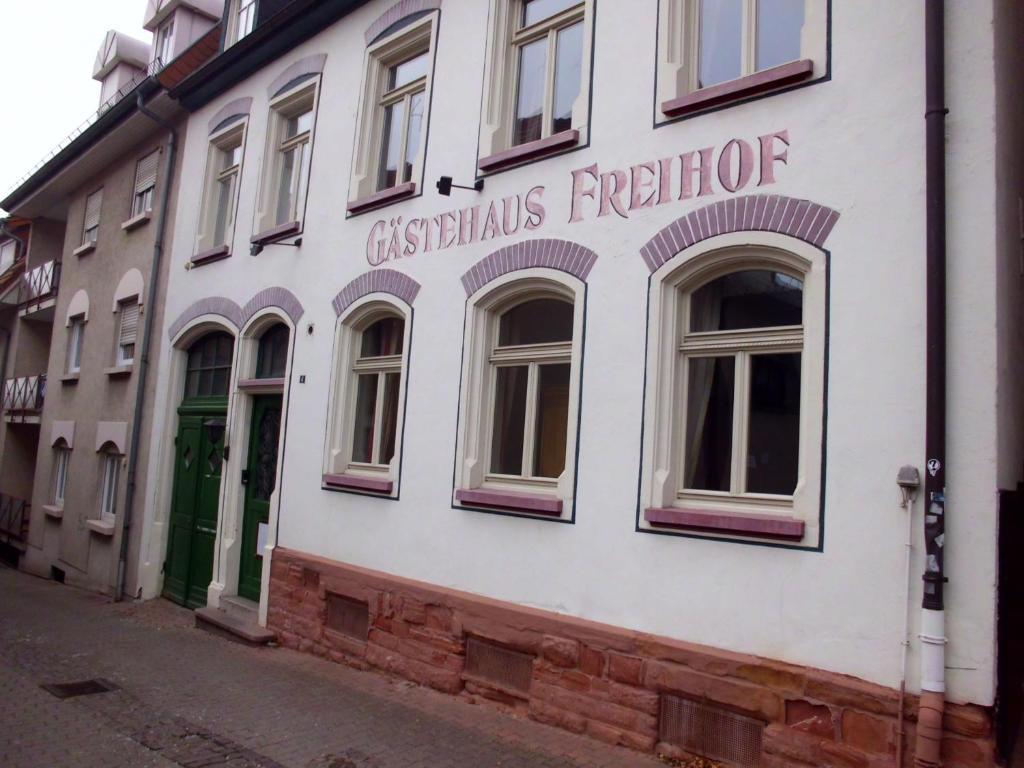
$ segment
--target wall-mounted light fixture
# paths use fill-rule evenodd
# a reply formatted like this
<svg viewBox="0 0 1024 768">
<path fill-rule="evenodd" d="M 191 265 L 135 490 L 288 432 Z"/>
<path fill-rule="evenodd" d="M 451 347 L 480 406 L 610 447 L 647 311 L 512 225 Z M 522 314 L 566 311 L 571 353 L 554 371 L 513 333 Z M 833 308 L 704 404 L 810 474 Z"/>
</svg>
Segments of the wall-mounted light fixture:
<svg viewBox="0 0 1024 768">
<path fill-rule="evenodd" d="M 264 249 L 266 245 L 279 245 L 291 247 L 300 247 L 302 244 L 302 238 L 300 237 L 289 243 L 276 241 L 265 243 L 253 243 L 250 247 L 250 256 L 258 256 Z"/>
<path fill-rule="evenodd" d="M 450 196 L 453 188 L 463 189 L 480 192 L 484 189 L 484 179 L 477 179 L 472 186 L 457 185 L 453 183 L 453 178 L 449 176 L 443 176 L 436 182 L 436 187 L 439 193 L 443 196 Z"/>
</svg>

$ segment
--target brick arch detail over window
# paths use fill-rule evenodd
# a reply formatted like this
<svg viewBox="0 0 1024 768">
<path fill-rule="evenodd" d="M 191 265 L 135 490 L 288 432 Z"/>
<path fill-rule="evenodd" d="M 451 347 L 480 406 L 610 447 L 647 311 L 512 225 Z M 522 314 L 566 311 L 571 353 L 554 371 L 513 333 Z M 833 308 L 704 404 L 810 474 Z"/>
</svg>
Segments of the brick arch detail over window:
<svg viewBox="0 0 1024 768">
<path fill-rule="evenodd" d="M 308 75 L 321 74 L 324 68 L 327 56 L 326 54 L 315 54 L 303 58 L 291 64 L 279 75 L 275 79 L 267 89 L 268 97 L 272 98 L 287 85 L 298 78 Z"/>
<path fill-rule="evenodd" d="M 556 269 L 571 274 L 585 282 L 598 257 L 593 251 L 574 242 L 556 239 L 537 239 L 517 243 L 498 250 L 481 260 L 462 276 L 462 281 L 468 297 L 496 278 L 513 271 L 537 267 Z"/>
<path fill-rule="evenodd" d="M 304 308 L 292 292 L 282 287 L 271 287 L 259 291 L 241 310 L 242 322 L 239 327 L 245 326 L 258 312 L 271 307 L 281 309 L 296 325 L 304 313 Z"/>
<path fill-rule="evenodd" d="M 421 12 L 440 9 L 442 0 L 400 0 L 377 18 L 367 29 L 365 33 L 365 40 L 368 45 L 374 41 L 381 33 L 402 19 Z"/>
<path fill-rule="evenodd" d="M 809 200 L 791 198 L 777 195 L 748 195 L 716 202 L 695 210 L 663 228 L 640 249 L 640 255 L 652 273 L 686 248 L 714 236 L 743 231 L 767 231 L 791 236 L 821 248 L 841 215 L 838 211 Z"/>
<path fill-rule="evenodd" d="M 168 334 L 171 340 L 175 339 L 188 324 L 197 318 L 207 315 L 217 315 L 225 318 L 237 328 L 241 328 L 243 324 L 243 310 L 232 300 L 222 297 L 206 297 L 195 302 L 183 311 L 171 325 Z"/>
<path fill-rule="evenodd" d="M 371 293 L 380 292 L 391 294 L 411 306 L 419 292 L 421 286 L 417 281 L 398 271 L 390 269 L 378 269 L 363 273 L 345 286 L 332 301 L 337 316 L 341 316 L 350 305 L 359 299 Z"/>
</svg>

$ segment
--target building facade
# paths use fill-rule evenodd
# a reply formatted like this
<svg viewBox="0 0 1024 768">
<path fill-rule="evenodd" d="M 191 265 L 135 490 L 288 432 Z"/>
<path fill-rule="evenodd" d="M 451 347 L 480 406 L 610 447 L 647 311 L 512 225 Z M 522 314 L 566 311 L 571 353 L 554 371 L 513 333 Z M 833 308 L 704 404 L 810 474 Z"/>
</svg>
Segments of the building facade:
<svg viewBox="0 0 1024 768">
<path fill-rule="evenodd" d="M 1021 209 L 1024 174 L 1019 3 L 899 3 L 865 9 L 827 0 L 488 0 L 233 0 L 218 10 L 191 2 L 167 34 L 163 3 L 149 9 L 159 49 L 195 21 L 220 50 L 163 83 L 182 110 L 179 189 L 167 222 L 166 286 L 154 316 L 151 424 L 129 563 L 132 593 L 196 607 L 198 620 L 360 667 L 377 669 L 616 744 L 743 765 L 994 765 L 1014 738 L 1020 680 L 1011 663 L 1021 581 L 1012 564 L 1024 460 Z M 119 305 L 115 287 L 136 263 L 126 254 L 89 299 L 90 317 Z M 70 197 L 64 262 L 73 254 L 92 188 L 82 183 Z M 65 272 L 54 316 L 72 330 L 78 284 Z M 103 369 L 115 328 L 108 322 L 92 364 L 105 392 L 119 385 Z M 123 151 L 109 173 L 123 175 L 156 141 Z M 57 438 L 61 411 L 43 409 L 40 441 Z M 63 343 L 53 342 L 48 376 L 68 375 Z M 52 470 L 39 461 L 33 510 Z M 99 424 L 74 439 L 100 451 Z M 87 390 L 81 383 L 60 388 L 60 403 Z"/>
</svg>

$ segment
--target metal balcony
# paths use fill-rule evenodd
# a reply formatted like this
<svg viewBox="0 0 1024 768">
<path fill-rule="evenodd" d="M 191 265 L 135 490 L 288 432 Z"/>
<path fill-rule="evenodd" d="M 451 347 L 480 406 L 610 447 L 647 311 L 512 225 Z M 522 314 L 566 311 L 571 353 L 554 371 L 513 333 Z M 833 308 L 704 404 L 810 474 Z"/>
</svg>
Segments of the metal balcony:
<svg viewBox="0 0 1024 768">
<path fill-rule="evenodd" d="M 5 419 L 9 422 L 38 423 L 44 402 L 46 385 L 46 375 L 41 375 L 9 379 L 4 382 L 2 402 L 2 407 Z"/>
<path fill-rule="evenodd" d="M 61 262 L 51 261 L 30 270 L 23 274 L 18 289 L 18 298 L 19 312 L 22 317 L 34 316 L 35 319 L 45 319 L 41 313 L 45 313 L 52 318 L 54 308 L 59 287 L 61 272 Z"/>
</svg>

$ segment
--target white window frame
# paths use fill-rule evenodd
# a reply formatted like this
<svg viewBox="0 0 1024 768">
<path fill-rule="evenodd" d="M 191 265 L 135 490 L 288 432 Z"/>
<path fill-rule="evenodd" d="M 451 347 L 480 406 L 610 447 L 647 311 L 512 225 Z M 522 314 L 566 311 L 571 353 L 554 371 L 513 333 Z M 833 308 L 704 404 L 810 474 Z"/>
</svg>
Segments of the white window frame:
<svg viewBox="0 0 1024 768">
<path fill-rule="evenodd" d="M 86 196 L 84 208 L 83 226 L 82 245 L 96 244 L 98 238 L 98 234 L 100 222 L 102 215 L 102 201 L 103 189 L 101 188 Z M 95 208 L 94 218 L 90 216 L 90 209 Z"/>
<path fill-rule="evenodd" d="M 175 22 L 174 14 L 172 14 L 156 29 L 154 51 L 154 61 L 162 68 L 167 66 L 173 58 Z"/>
<path fill-rule="evenodd" d="M 583 41 L 580 92 L 573 107 L 571 129 L 579 131 L 578 145 L 588 144 L 591 90 L 591 66 L 593 39 L 594 0 L 582 0 L 576 6 L 524 29 L 520 29 L 525 0 L 492 0 L 483 106 L 479 142 L 479 159 L 513 148 L 514 125 L 518 93 L 519 65 L 519 50 L 522 45 L 545 36 L 553 37 L 557 30 L 583 20 Z M 551 136 L 550 119 L 553 99 L 554 45 L 549 41 L 547 73 L 549 82 L 546 90 L 542 140 Z"/>
<path fill-rule="evenodd" d="M 76 374 L 80 373 L 84 343 L 85 315 L 77 315 L 70 318 L 68 324 L 69 330 L 68 337 L 67 360 L 67 373 L 72 374 Z"/>
<path fill-rule="evenodd" d="M 404 99 L 407 103 L 404 121 L 408 122 L 408 101 L 413 94 L 422 92 L 424 96 L 424 110 L 419 149 L 409 180 L 422 189 L 424 162 L 429 126 L 433 76 L 439 14 L 432 12 L 389 35 L 372 43 L 367 49 L 356 146 L 349 200 L 355 201 L 386 190 L 379 185 L 384 139 L 383 135 L 385 106 Z M 402 87 L 389 92 L 387 88 L 390 68 L 413 57 L 426 52 L 428 59 L 426 75 Z M 402 158 L 406 155 L 407 128 L 403 133 Z M 396 187 L 404 182 L 398 181 Z"/>
<path fill-rule="evenodd" d="M 661 104 L 699 91 L 700 41 L 700 0 L 659 0 L 658 49 L 658 64 L 656 90 L 657 103 L 655 113 L 659 123 L 669 119 L 662 111 Z M 828 0 L 805 0 L 804 25 L 801 34 L 801 58 L 813 61 L 813 70 L 807 81 L 815 80 L 825 75 L 827 70 L 828 22 Z M 757 0 L 744 0 L 742 78 L 756 73 L 756 40 Z"/>
<path fill-rule="evenodd" d="M 196 252 L 203 252 L 224 245 L 230 246 L 233 241 L 239 196 L 239 187 L 242 176 L 248 124 L 248 118 L 244 117 L 218 130 L 210 136 L 208 154 L 204 178 L 199 231 L 196 240 Z M 231 182 L 232 188 L 228 203 L 227 216 L 223 241 L 217 243 L 216 230 L 220 184 L 226 181 Z M 221 169 L 219 161 L 226 153 L 232 152 L 236 147 L 240 150 L 238 163 Z"/>
<path fill-rule="evenodd" d="M 142 320 L 142 306 L 137 295 L 123 300 L 118 303 L 118 319 L 115 360 L 115 366 L 124 367 L 132 366 L 134 362 L 138 340 L 138 327 Z M 124 327 L 126 318 L 130 316 L 124 313 L 131 306 L 135 306 L 135 329 L 130 337 L 131 341 L 125 341 L 126 332 Z M 130 346 L 132 351 L 131 356 L 127 355 L 126 350 Z"/>
<path fill-rule="evenodd" d="M 648 350 L 644 417 L 645 421 L 640 508 L 670 508 L 771 517 L 792 517 L 804 523 L 804 537 L 796 546 L 818 546 L 821 503 L 821 472 L 824 404 L 826 268 L 825 255 L 814 247 L 780 234 L 743 232 L 716 237 L 688 249 L 685 260 L 671 260 L 651 278 Z M 734 342 L 736 351 L 751 349 L 755 342 L 771 352 L 801 351 L 800 433 L 797 486 L 792 496 L 683 489 L 686 413 L 686 356 L 710 356 Z M 803 326 L 722 333 L 720 339 L 705 338 L 695 344 L 683 343 L 691 292 L 719 276 L 746 270 L 773 270 L 803 280 Z M 735 414 L 742 406 L 740 367 L 736 368 Z M 743 452 L 733 445 L 732 483 L 738 483 L 736 456 Z M 734 418 L 734 434 L 743 429 L 747 414 Z M 737 535 L 700 532 L 701 536 L 733 538 Z M 643 529 L 661 529 L 648 523 L 640 516 Z"/>
<path fill-rule="evenodd" d="M 260 205 L 257 217 L 257 233 L 266 232 L 294 221 L 298 223 L 298 230 L 302 229 L 312 167 L 312 158 L 316 129 L 320 85 L 321 77 L 317 74 L 304 80 L 273 99 L 270 104 L 263 178 L 261 185 Z M 277 221 L 279 183 L 284 169 L 284 154 L 303 143 L 305 147 L 303 158 L 304 169 L 297 166 L 294 172 L 292 217 L 283 222 Z M 285 132 L 289 118 L 307 111 L 311 113 L 311 129 L 285 140 Z M 305 175 L 305 193 L 300 196 L 296 193 L 303 174 Z"/>
<path fill-rule="evenodd" d="M 228 25 L 227 46 L 232 45 L 251 33 L 255 27 L 258 0 L 231 0 L 229 14 Z"/>
<path fill-rule="evenodd" d="M 151 212 L 155 195 L 156 181 L 159 171 L 160 150 L 154 150 L 138 160 L 136 164 L 136 170 L 134 182 L 132 204 L 130 217 L 134 218 L 142 215 Z M 155 165 L 150 179 L 143 180 L 140 176 L 145 164 L 150 161 Z"/>
<path fill-rule="evenodd" d="M 13 240 L 7 240 L 0 244 L 0 273 L 4 272 L 16 261 L 17 249 L 17 241 Z"/>
<path fill-rule="evenodd" d="M 60 508 L 64 507 L 66 495 L 68 474 L 71 452 L 71 448 L 62 440 L 54 449 L 54 480 L 52 498 L 53 505 Z"/>
<path fill-rule="evenodd" d="M 570 519 L 572 515 L 576 470 L 576 454 L 579 414 L 580 379 L 585 299 L 585 285 L 564 273 L 546 268 L 535 268 L 509 273 L 490 282 L 471 297 L 467 307 L 456 460 L 455 490 L 487 490 L 547 496 L 562 501 L 561 519 Z M 500 315 L 513 306 L 536 298 L 557 298 L 573 304 L 573 336 L 567 354 L 563 344 L 551 345 L 558 362 L 566 361 L 570 364 L 565 466 L 560 476 L 554 479 L 497 475 L 490 471 L 497 366 L 493 362 Z M 532 428 L 529 409 L 526 422 L 528 430 Z"/>
<path fill-rule="evenodd" d="M 118 489 L 122 456 L 110 450 L 102 452 L 102 467 L 100 489 L 99 519 L 105 522 L 114 522 L 116 518 Z"/>
<path fill-rule="evenodd" d="M 354 302 L 338 320 L 335 347 L 338 351 L 332 375 L 328 444 L 324 470 L 325 474 L 344 474 L 391 481 L 395 484 L 391 496 L 397 495 L 398 470 L 401 464 L 403 432 L 412 324 L 412 311 L 403 303 L 386 294 L 372 294 Z M 352 453 L 355 425 L 359 374 L 394 372 L 400 373 L 397 415 L 395 429 L 395 452 L 389 464 L 353 462 Z M 362 333 L 376 322 L 387 317 L 398 317 L 404 322 L 402 354 L 372 359 L 360 359 Z M 384 375 L 378 381 L 376 424 L 381 424 Z M 380 441 L 375 437 L 374 454 L 379 451 Z"/>
</svg>

